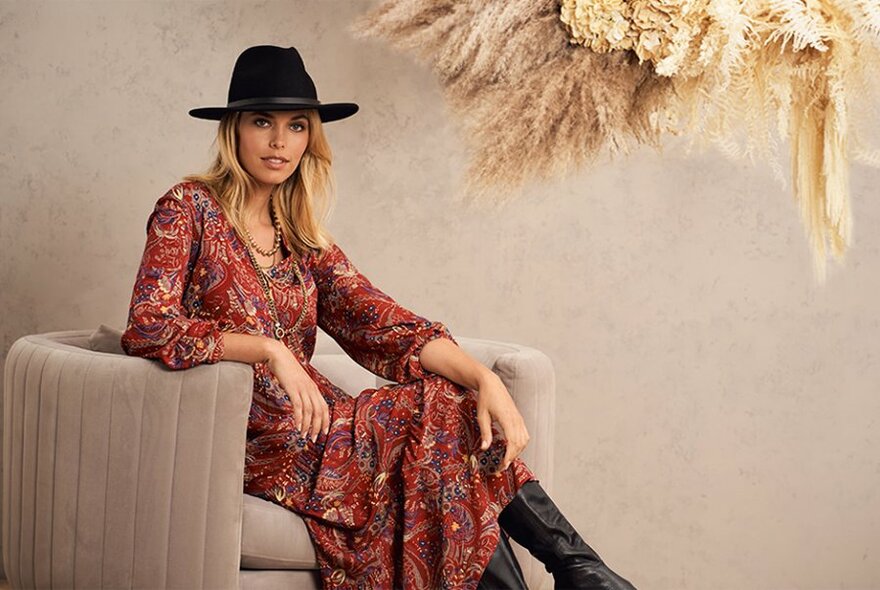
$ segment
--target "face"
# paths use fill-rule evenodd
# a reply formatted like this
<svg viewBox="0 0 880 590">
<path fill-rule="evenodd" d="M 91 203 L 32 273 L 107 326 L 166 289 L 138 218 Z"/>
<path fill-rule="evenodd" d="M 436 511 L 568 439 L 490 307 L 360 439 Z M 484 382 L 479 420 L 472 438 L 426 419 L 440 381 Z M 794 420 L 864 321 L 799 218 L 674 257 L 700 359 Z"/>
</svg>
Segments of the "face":
<svg viewBox="0 0 880 590">
<path fill-rule="evenodd" d="M 262 188 L 271 188 L 285 181 L 295 171 L 308 144 L 309 134 L 309 122 L 304 111 L 243 112 L 238 122 L 238 157 L 241 164 Z"/>
</svg>

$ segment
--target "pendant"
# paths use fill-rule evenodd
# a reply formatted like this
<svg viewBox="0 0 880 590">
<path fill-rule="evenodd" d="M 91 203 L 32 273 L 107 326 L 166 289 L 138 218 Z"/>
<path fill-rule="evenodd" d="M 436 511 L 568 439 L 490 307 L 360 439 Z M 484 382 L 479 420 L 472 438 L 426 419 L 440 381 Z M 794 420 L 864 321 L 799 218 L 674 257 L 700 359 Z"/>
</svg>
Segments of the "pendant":
<svg viewBox="0 0 880 590">
<path fill-rule="evenodd" d="M 274 327 L 274 335 L 276 339 L 281 340 L 285 335 L 285 331 L 279 323 L 276 323 Z"/>
</svg>

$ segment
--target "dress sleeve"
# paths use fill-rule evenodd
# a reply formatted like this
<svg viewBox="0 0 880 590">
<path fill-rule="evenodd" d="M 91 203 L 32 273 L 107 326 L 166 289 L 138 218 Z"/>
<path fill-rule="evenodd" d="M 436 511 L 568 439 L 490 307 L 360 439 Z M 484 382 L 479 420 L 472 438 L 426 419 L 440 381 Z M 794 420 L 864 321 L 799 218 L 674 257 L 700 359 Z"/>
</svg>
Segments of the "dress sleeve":
<svg viewBox="0 0 880 590">
<path fill-rule="evenodd" d="M 122 337 L 122 347 L 128 355 L 159 359 L 170 369 L 185 369 L 199 364 L 218 362 L 223 355 L 223 339 L 217 321 L 189 317 L 182 303 L 183 295 L 189 281 L 198 246 L 199 229 L 193 204 L 178 186 L 159 199 L 148 221 L 146 245 L 132 294 L 127 325 Z"/>
<path fill-rule="evenodd" d="M 441 323 L 428 320 L 404 308 L 376 287 L 358 271 L 338 245 L 334 244 L 315 259 L 311 269 L 318 291 L 318 325 L 327 333 L 358 363 L 380 377 L 400 383 L 411 382 L 425 377 L 427 373 L 419 361 L 419 355 L 423 346 L 433 339 L 443 337 L 455 341 L 449 330 Z"/>
</svg>

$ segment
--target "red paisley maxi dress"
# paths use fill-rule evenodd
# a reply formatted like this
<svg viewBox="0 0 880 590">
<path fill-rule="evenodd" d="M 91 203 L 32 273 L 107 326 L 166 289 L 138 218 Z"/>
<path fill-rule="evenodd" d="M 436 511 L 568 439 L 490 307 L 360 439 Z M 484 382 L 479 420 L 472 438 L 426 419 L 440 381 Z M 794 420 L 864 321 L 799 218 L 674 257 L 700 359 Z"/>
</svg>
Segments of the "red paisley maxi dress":
<svg viewBox="0 0 880 590">
<path fill-rule="evenodd" d="M 244 491 L 280 505 L 302 516 L 314 543 L 325 589 L 475 589 L 499 539 L 497 516 L 523 483 L 536 478 L 520 458 L 498 473 L 506 446 L 495 429 L 491 448 L 480 452 L 475 393 L 441 376 L 424 370 L 418 360 L 421 347 L 433 338 L 454 338 L 443 324 L 424 319 L 397 304 L 360 274 L 336 244 L 319 256 L 315 250 L 300 258 L 288 256 L 270 271 L 270 283 L 281 324 L 292 328 L 304 305 L 306 312 L 298 328 L 283 339 L 319 388 L 330 409 L 330 432 L 313 443 L 295 429 L 289 398 L 264 363 L 255 364 L 253 396 L 248 423 Z M 123 345 L 128 354 L 159 359 L 172 370 L 220 360 L 223 350 L 222 330 L 272 337 L 272 320 L 261 286 L 246 250 L 205 185 L 186 181 L 176 185 L 159 199 L 148 222 L 146 247 L 134 287 Z M 349 396 L 310 365 L 318 326 L 335 339 L 356 362 L 394 383 Z M 292 266 L 299 263 L 306 290 L 305 301 Z"/>
</svg>

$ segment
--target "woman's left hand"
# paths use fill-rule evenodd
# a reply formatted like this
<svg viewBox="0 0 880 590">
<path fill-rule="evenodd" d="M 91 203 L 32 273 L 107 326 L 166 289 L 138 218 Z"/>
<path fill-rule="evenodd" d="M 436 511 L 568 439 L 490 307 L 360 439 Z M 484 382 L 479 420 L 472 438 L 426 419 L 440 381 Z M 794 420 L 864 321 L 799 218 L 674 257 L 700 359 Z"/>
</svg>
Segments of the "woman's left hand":
<svg viewBox="0 0 880 590">
<path fill-rule="evenodd" d="M 506 470 L 512 461 L 522 452 L 530 439 L 523 419 L 509 393 L 500 378 L 494 373 L 489 371 L 479 380 L 477 404 L 477 418 L 481 435 L 481 450 L 488 449 L 492 441 L 491 423 L 493 419 L 498 423 L 507 442 L 507 447 L 500 471 Z"/>
</svg>

